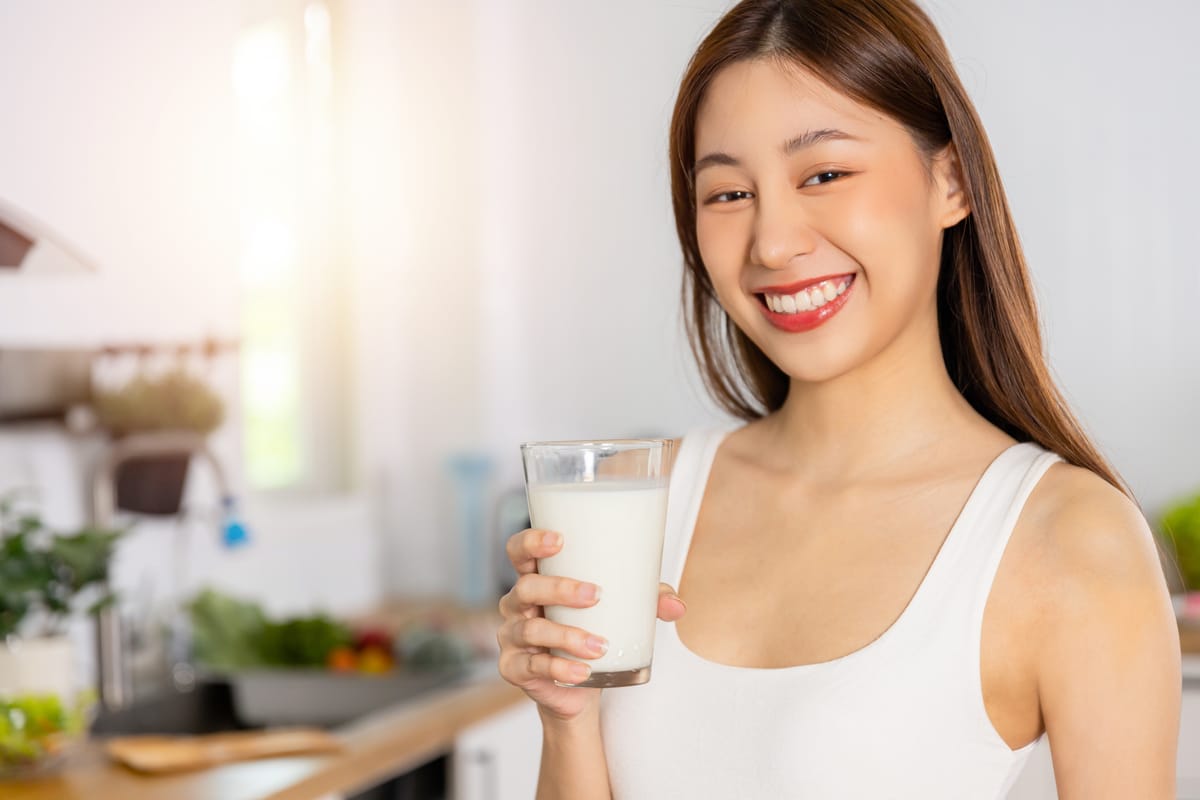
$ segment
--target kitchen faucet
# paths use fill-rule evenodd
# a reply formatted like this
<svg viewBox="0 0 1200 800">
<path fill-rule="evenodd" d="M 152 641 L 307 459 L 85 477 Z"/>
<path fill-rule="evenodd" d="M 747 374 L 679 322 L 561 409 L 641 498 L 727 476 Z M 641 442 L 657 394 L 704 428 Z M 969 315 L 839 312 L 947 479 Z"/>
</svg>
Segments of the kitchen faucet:
<svg viewBox="0 0 1200 800">
<path fill-rule="evenodd" d="M 233 499 L 222 466 L 208 446 L 203 435 L 187 431 L 157 431 L 132 434 L 114 442 L 94 474 L 92 484 L 92 522 L 99 528 L 109 528 L 116 511 L 115 484 L 117 469 L 128 460 L 153 456 L 184 455 L 203 458 L 211 468 L 226 516 L 233 514 Z M 127 706 L 133 699 L 133 676 L 127 662 L 119 612 L 114 605 L 99 612 L 97 623 L 97 670 L 100 698 L 107 710 L 116 710 Z M 229 544 L 236 544 L 245 536 L 240 524 L 227 517 L 226 537 Z"/>
</svg>

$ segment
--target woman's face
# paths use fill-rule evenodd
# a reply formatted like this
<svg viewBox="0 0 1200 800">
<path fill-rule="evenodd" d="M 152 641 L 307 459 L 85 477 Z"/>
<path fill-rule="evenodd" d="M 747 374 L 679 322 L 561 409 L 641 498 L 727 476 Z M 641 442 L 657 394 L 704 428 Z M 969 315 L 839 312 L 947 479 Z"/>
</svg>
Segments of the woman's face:
<svg viewBox="0 0 1200 800">
<path fill-rule="evenodd" d="M 890 118 L 837 92 L 800 68 L 785 68 L 768 59 L 731 64 L 713 78 L 699 110 L 696 127 L 695 201 L 699 248 L 719 301 L 736 324 L 788 375 L 804 381 L 828 380 L 866 362 L 889 347 L 927 347 L 936 343 L 936 288 L 942 231 L 967 215 L 951 150 L 927 164 L 907 130 Z"/>
</svg>

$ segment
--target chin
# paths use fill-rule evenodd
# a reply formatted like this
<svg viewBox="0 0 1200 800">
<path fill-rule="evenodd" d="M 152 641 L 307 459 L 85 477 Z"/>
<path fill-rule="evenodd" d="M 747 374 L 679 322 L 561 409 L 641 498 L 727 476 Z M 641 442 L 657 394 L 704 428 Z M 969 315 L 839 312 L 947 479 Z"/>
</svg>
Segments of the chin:
<svg viewBox="0 0 1200 800">
<path fill-rule="evenodd" d="M 760 318 L 753 327 L 742 329 L 769 359 L 792 380 L 807 383 L 824 383 L 838 378 L 856 369 L 869 360 L 869 338 L 864 331 L 854 334 L 850 325 L 838 326 L 836 334 L 832 328 L 826 333 L 835 335 L 781 334 Z"/>
</svg>

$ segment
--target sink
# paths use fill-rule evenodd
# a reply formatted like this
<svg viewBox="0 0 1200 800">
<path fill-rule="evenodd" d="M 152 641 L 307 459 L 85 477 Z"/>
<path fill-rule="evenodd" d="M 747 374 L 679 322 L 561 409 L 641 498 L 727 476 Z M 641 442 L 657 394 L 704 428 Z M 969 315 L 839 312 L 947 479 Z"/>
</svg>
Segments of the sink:
<svg viewBox="0 0 1200 800">
<path fill-rule="evenodd" d="M 229 682 L 222 680 L 202 680 L 190 691 L 183 692 L 174 690 L 141 700 L 126 708 L 114 711 L 102 708 L 91 729 L 97 736 L 152 734 L 199 734 L 246 729 L 254 726 L 244 723 L 235 710 L 233 688 Z"/>
<path fill-rule="evenodd" d="M 226 675 L 232 686 L 233 702 L 239 717 L 254 725 L 307 725 L 334 726 L 346 723 L 376 711 L 415 699 L 431 691 L 451 685 L 468 675 L 469 670 L 457 668 L 438 670 L 403 669 L 377 675 L 331 672 L 327 670 L 285 669 L 245 671 Z"/>
<path fill-rule="evenodd" d="M 309 725 L 331 727 L 345 724 L 370 713 L 411 700 L 465 678 L 469 669 L 399 670 L 379 675 L 300 669 L 255 670 L 202 676 L 191 691 L 172 691 L 136 702 L 130 707 L 116 711 L 102 710 L 90 729 L 96 736 L 152 734 L 202 734 L 279 725 Z"/>
</svg>

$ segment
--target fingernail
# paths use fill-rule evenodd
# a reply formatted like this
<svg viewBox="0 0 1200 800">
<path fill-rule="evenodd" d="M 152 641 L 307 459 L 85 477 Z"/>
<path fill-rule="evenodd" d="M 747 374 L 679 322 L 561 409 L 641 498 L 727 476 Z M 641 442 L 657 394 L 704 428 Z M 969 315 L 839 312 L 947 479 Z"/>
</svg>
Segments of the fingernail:
<svg viewBox="0 0 1200 800">
<path fill-rule="evenodd" d="M 671 597 L 682 606 L 685 612 L 687 608 L 686 604 L 681 597 L 676 594 L 672 594 Z"/>
<path fill-rule="evenodd" d="M 573 678 L 578 682 L 585 680 L 590 676 L 591 670 L 590 666 L 576 661 L 569 670 Z"/>
<path fill-rule="evenodd" d="M 593 636 L 589 636 L 586 641 L 587 647 L 594 652 L 598 652 L 602 655 L 606 653 L 609 646 L 607 641 L 601 637 Z"/>
<path fill-rule="evenodd" d="M 577 590 L 577 595 L 581 600 L 586 601 L 598 600 L 600 595 L 600 587 L 594 584 L 588 583 L 582 583 Z"/>
<path fill-rule="evenodd" d="M 561 541 L 561 534 L 554 532 L 546 532 L 542 538 L 542 544 L 545 546 L 557 546 Z"/>
</svg>

